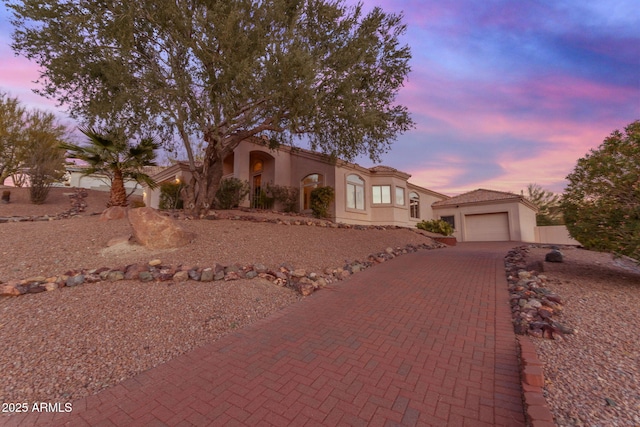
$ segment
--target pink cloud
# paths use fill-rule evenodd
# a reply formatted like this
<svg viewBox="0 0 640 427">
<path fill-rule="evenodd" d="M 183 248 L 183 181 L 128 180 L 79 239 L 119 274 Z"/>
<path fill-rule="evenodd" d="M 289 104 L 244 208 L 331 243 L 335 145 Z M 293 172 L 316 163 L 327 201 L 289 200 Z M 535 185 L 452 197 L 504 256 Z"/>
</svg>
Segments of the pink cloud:
<svg viewBox="0 0 640 427">
<path fill-rule="evenodd" d="M 0 52 L 0 56 L 5 58 L 0 65 L 0 90 L 7 92 L 9 96 L 16 97 L 25 105 L 32 108 L 36 108 L 44 110 L 60 110 L 56 105 L 55 101 L 47 99 L 34 93 L 33 89 L 40 87 L 34 82 L 39 78 L 39 74 L 37 66 L 25 58 L 12 56 Z"/>
</svg>

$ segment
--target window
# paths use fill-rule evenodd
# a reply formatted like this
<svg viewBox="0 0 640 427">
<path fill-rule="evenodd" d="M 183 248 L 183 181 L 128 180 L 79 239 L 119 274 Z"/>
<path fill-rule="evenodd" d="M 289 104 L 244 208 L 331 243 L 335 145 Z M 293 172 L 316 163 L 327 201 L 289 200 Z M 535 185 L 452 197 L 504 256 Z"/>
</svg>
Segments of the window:
<svg viewBox="0 0 640 427">
<path fill-rule="evenodd" d="M 376 186 L 372 186 L 372 202 L 375 204 L 391 204 L 391 185 L 378 185 Z"/>
<path fill-rule="evenodd" d="M 301 183 L 302 188 L 301 192 L 303 196 L 303 210 L 311 209 L 311 204 L 310 200 L 312 191 L 319 186 L 321 186 L 323 177 L 319 174 L 310 174 L 303 179 Z"/>
<path fill-rule="evenodd" d="M 347 194 L 347 208 L 354 209 L 363 210 L 365 209 L 364 198 L 364 180 L 356 175 L 352 174 L 347 176 L 346 192 Z"/>
<path fill-rule="evenodd" d="M 400 187 L 395 187 L 395 201 L 396 205 L 400 205 L 403 206 L 405 205 L 404 196 L 404 188 Z"/>
<path fill-rule="evenodd" d="M 448 223 L 452 226 L 453 229 L 455 229 L 455 217 L 453 216 L 441 216 L 440 219 Z"/>
<path fill-rule="evenodd" d="M 412 218 L 419 219 L 420 217 L 419 195 L 415 192 L 411 192 L 409 193 L 410 205 L 410 217 Z"/>
</svg>

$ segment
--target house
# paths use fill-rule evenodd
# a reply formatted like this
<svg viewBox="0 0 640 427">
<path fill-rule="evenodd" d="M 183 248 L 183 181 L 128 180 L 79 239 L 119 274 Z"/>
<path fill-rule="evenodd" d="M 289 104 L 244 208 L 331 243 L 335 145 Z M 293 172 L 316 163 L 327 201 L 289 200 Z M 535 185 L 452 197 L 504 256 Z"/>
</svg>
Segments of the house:
<svg viewBox="0 0 640 427">
<path fill-rule="evenodd" d="M 223 178 L 235 177 L 250 184 L 250 196 L 240 204 L 245 207 L 258 207 L 260 191 L 270 185 L 289 186 L 299 189 L 299 212 L 310 212 L 310 193 L 317 186 L 332 186 L 336 195 L 330 207 L 330 216 L 335 222 L 366 225 L 392 225 L 413 227 L 422 220 L 442 219 L 452 224 L 458 241 L 514 241 L 552 243 L 564 243 L 568 234 L 564 227 L 548 239 L 540 240 L 541 235 L 536 225 L 536 207 L 524 196 L 511 193 L 480 189 L 456 196 L 450 197 L 411 183 L 409 174 L 387 166 L 378 166 L 367 168 L 308 150 L 284 146 L 273 151 L 261 138 L 242 141 L 230 156 L 223 160 Z M 151 176 L 159 184 L 170 182 L 189 182 L 191 175 L 187 162 L 179 162 Z M 147 206 L 158 208 L 160 199 L 160 189 L 145 188 L 144 201 Z M 567 245 L 578 242 L 566 240 Z"/>
<path fill-rule="evenodd" d="M 536 238 L 535 230 L 537 208 L 524 196 L 511 193 L 482 189 L 478 189 L 457 196 L 435 202 L 432 207 L 436 218 L 442 219 L 450 223 L 455 230 L 454 235 L 458 241 L 512 241 L 535 242 Z"/>
<path fill-rule="evenodd" d="M 97 173 L 86 175 L 87 166 L 78 164 L 69 164 L 65 166 L 66 170 L 64 186 L 81 188 L 109 192 L 111 183 L 109 177 L 101 173 Z M 127 194 L 131 194 L 139 196 L 143 194 L 144 188 L 133 180 L 127 179 L 124 183 Z M 152 176 L 165 168 L 154 166 L 149 166 L 143 168 L 144 173 Z"/>
<path fill-rule="evenodd" d="M 437 201 L 446 200 L 447 196 L 409 182 L 410 175 L 387 166 L 378 166 L 367 168 L 308 150 L 284 146 L 272 151 L 260 138 L 242 141 L 230 156 L 223 160 L 223 178 L 233 177 L 249 182 L 251 189 L 249 198 L 241 204 L 246 207 L 256 206 L 259 194 L 268 184 L 299 188 L 299 212 L 310 212 L 310 196 L 313 189 L 319 186 L 331 186 L 336 193 L 330 208 L 330 215 L 335 221 L 349 224 L 414 226 L 422 220 L 429 220 L 433 218 L 432 204 Z M 159 184 L 167 182 L 188 182 L 191 177 L 188 165 L 182 161 L 151 177 Z M 144 201 L 147 206 L 158 208 L 160 199 L 160 189 L 146 189 L 144 195 Z"/>
</svg>

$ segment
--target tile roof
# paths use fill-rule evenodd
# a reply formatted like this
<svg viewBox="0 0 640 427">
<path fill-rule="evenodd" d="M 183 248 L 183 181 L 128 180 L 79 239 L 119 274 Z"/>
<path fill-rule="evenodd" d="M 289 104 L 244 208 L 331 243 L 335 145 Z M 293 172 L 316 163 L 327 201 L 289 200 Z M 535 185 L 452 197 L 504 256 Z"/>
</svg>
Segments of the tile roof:
<svg viewBox="0 0 640 427">
<path fill-rule="evenodd" d="M 525 200 L 524 196 L 518 195 L 513 193 L 482 189 L 477 189 L 451 198 L 433 203 L 433 207 L 440 206 L 454 206 L 462 204 L 476 203 L 496 201 L 515 200 L 513 201 L 521 200 Z"/>
<path fill-rule="evenodd" d="M 398 170 L 394 168 L 387 166 L 383 165 L 380 165 L 376 166 L 369 168 L 369 171 L 374 172 L 398 172 Z"/>
<path fill-rule="evenodd" d="M 167 166 L 144 166 L 143 168 L 143 172 L 148 175 L 151 176 L 155 175 L 159 173 L 167 168 Z"/>
</svg>

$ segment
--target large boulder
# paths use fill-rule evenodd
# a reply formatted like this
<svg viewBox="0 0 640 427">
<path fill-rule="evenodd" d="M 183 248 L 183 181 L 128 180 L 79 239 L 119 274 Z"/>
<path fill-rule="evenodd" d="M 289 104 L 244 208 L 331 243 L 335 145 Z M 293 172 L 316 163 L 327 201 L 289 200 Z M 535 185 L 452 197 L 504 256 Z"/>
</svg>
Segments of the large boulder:
<svg viewBox="0 0 640 427">
<path fill-rule="evenodd" d="M 162 249 L 179 247 L 184 246 L 189 243 L 195 238 L 195 234 L 185 230 L 173 220 L 160 214 L 155 210 L 144 206 L 143 208 L 131 209 L 128 214 L 128 218 L 133 230 L 134 236 L 139 243 L 151 249 Z"/>
<path fill-rule="evenodd" d="M 546 254 L 545 259 L 546 262 L 562 263 L 563 261 L 563 254 L 557 249 L 553 249 L 552 251 Z"/>
<path fill-rule="evenodd" d="M 122 219 L 126 218 L 127 214 L 127 208 L 122 206 L 112 206 L 103 211 L 100 217 L 100 221 L 106 221 Z"/>
</svg>

